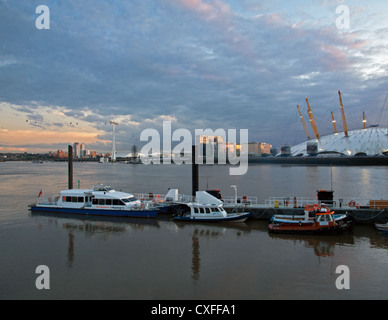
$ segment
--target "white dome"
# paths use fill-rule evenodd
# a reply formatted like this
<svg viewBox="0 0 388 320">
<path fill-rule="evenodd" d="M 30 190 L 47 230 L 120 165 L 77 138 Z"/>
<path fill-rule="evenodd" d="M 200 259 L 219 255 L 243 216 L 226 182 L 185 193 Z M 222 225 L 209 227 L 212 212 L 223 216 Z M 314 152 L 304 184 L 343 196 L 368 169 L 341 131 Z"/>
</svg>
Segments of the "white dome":
<svg viewBox="0 0 388 320">
<path fill-rule="evenodd" d="M 337 134 L 333 134 L 322 136 L 318 139 L 312 139 L 291 147 L 292 156 L 301 155 L 307 156 L 307 143 L 316 142 L 318 145 L 318 154 L 322 153 L 324 154 L 329 152 L 338 153 L 350 156 L 360 153 L 364 153 L 370 156 L 376 155 L 388 151 L 388 140 L 387 129 L 385 128 L 369 127 L 371 128 L 348 131 L 348 137 L 345 137 L 344 132 L 340 132 Z"/>
</svg>

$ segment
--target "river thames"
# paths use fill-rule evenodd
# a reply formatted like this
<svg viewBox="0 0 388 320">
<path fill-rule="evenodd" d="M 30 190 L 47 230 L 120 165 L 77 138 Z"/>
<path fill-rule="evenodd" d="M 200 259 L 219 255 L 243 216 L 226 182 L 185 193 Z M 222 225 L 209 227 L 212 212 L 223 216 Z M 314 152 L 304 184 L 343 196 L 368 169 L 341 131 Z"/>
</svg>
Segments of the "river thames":
<svg viewBox="0 0 388 320">
<path fill-rule="evenodd" d="M 267 232 L 267 221 L 248 220 L 244 223 L 207 224 L 175 223 L 166 214 L 156 219 L 137 219 L 91 218 L 30 213 L 27 206 L 36 200 L 40 190 L 48 197 L 67 187 L 67 163 L 1 162 L 0 167 L 0 299 L 63 299 L 194 300 L 201 299 L 230 300 L 325 299 L 386 299 L 388 295 L 388 280 L 386 276 L 388 261 L 388 236 L 378 232 L 372 224 L 356 224 L 350 233 L 332 236 L 272 235 Z M 232 185 L 238 186 L 238 195 L 255 196 L 261 202 L 269 197 L 286 196 L 314 197 L 316 190 L 333 188 L 335 198 L 387 199 L 388 167 L 338 167 L 316 166 L 250 165 L 247 174 L 242 176 L 229 176 L 228 166 L 199 166 L 200 190 L 219 188 L 224 196 L 234 196 Z M 118 190 L 137 193 L 166 193 L 169 188 L 178 188 L 180 193 L 191 194 L 191 165 L 144 165 L 85 163 L 74 162 L 74 187 L 89 188 L 100 183 L 107 184 Z M 39 290 L 36 286 L 37 277 L 36 268 L 41 265 L 48 266 L 50 273 L 50 288 Z M 342 274 L 336 272 L 338 266 L 346 266 L 349 271 L 349 289 L 338 289 L 335 282 Z"/>
</svg>

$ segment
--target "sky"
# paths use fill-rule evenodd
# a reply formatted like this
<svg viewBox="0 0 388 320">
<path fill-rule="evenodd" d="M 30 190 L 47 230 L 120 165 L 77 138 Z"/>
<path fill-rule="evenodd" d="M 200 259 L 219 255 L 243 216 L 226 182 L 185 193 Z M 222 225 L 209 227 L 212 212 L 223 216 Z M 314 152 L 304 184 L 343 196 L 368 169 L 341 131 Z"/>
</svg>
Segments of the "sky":
<svg viewBox="0 0 388 320">
<path fill-rule="evenodd" d="M 85 143 L 87 149 L 105 152 L 112 151 L 112 126 L 108 121 L 116 121 L 116 149 L 118 153 L 128 153 L 133 145 L 141 146 L 147 143 L 140 141 L 141 132 L 149 128 L 161 130 L 163 121 L 171 121 L 172 130 L 184 128 L 194 133 L 194 129 L 248 129 L 249 141 L 266 142 L 278 148 L 283 144 L 295 145 L 307 139 L 296 106 L 300 106 L 311 136 L 312 130 L 308 120 L 306 96 L 310 104 L 320 135 L 332 134 L 331 110 L 336 118 L 338 131 L 342 129 L 338 90 L 341 91 L 349 130 L 362 128 L 362 111 L 366 114 L 368 125 L 387 126 L 388 64 L 388 4 L 386 0 L 364 1 L 308 0 L 272 1 L 236 0 L 134 0 L 129 1 L 107 0 L 0 0 L 0 152 L 45 152 L 65 149 L 74 142 Z M 37 29 L 36 22 L 43 12 L 35 10 L 40 4 L 49 7 L 49 29 Z"/>
</svg>

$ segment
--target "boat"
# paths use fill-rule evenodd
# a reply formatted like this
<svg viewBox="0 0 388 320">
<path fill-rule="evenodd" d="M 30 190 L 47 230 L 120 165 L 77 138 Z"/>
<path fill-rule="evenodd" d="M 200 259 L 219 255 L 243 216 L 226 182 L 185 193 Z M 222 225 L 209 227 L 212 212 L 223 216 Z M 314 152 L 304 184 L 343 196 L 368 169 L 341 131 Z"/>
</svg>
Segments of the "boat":
<svg viewBox="0 0 388 320">
<path fill-rule="evenodd" d="M 178 221 L 205 222 L 244 222 L 252 214 L 249 212 L 237 212 L 227 213 L 223 207 L 223 203 L 222 200 L 218 199 L 209 193 L 205 191 L 197 191 L 196 193 L 195 202 L 181 203 L 179 205 L 175 210 L 176 214 L 173 216 L 173 220 Z"/>
<path fill-rule="evenodd" d="M 295 223 L 301 221 L 301 220 L 305 222 L 312 221 L 315 219 L 315 214 L 321 212 L 330 212 L 330 209 L 325 205 L 327 204 L 322 203 L 321 205 L 315 204 L 311 206 L 312 205 L 305 205 L 305 212 L 303 215 L 299 214 L 292 215 L 276 214 L 272 216 L 271 221 L 274 222 L 280 223 L 285 222 L 289 222 L 291 221 Z M 344 213 L 342 214 L 335 214 L 335 212 L 333 212 L 333 216 L 334 220 L 338 222 L 347 220 L 349 219 L 348 215 Z M 306 214 L 306 209 L 308 212 L 308 214 Z"/>
<path fill-rule="evenodd" d="M 378 231 L 382 231 L 383 233 L 387 233 L 388 235 L 388 223 L 382 224 L 377 224 L 376 222 L 375 226 Z"/>
<path fill-rule="evenodd" d="M 268 228 L 269 232 L 278 233 L 292 233 L 315 234 L 319 234 L 342 233 L 350 228 L 351 224 L 346 214 L 336 215 L 326 205 L 305 205 L 304 215 L 274 215 L 271 219 Z"/>
<path fill-rule="evenodd" d="M 142 202 L 135 197 L 130 193 L 123 192 L 115 190 L 109 186 L 103 185 L 99 185 L 89 189 L 74 189 L 62 190 L 59 195 L 38 201 L 42 193 L 39 194 L 37 202 L 29 206 L 32 211 L 90 215 L 94 215 L 118 217 L 131 217 L 152 218 L 157 217 L 160 210 L 148 202 Z"/>
</svg>

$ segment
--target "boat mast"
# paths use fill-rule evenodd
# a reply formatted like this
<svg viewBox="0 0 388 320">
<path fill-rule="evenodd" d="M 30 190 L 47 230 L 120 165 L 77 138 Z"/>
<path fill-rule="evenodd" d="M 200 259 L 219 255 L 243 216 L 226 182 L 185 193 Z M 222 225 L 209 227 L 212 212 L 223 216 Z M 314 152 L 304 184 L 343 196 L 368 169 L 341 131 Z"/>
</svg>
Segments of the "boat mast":
<svg viewBox="0 0 388 320">
<path fill-rule="evenodd" d="M 309 104 L 307 97 L 306 98 L 307 105 L 308 109 L 308 112 L 311 124 L 314 134 L 317 140 L 320 136 L 319 135 L 317 127 L 313 116 L 312 111 Z"/>
<path fill-rule="evenodd" d="M 305 122 L 299 107 L 299 105 L 297 105 L 297 109 L 298 109 L 301 120 L 304 127 L 305 132 L 308 140 L 312 139 L 311 138 L 310 136 Z"/>
<path fill-rule="evenodd" d="M 340 104 L 342 118 L 343 126 L 345 137 L 348 137 L 348 133 L 346 121 L 344 109 L 342 101 L 342 99 L 340 91 L 338 91 Z"/>
</svg>

